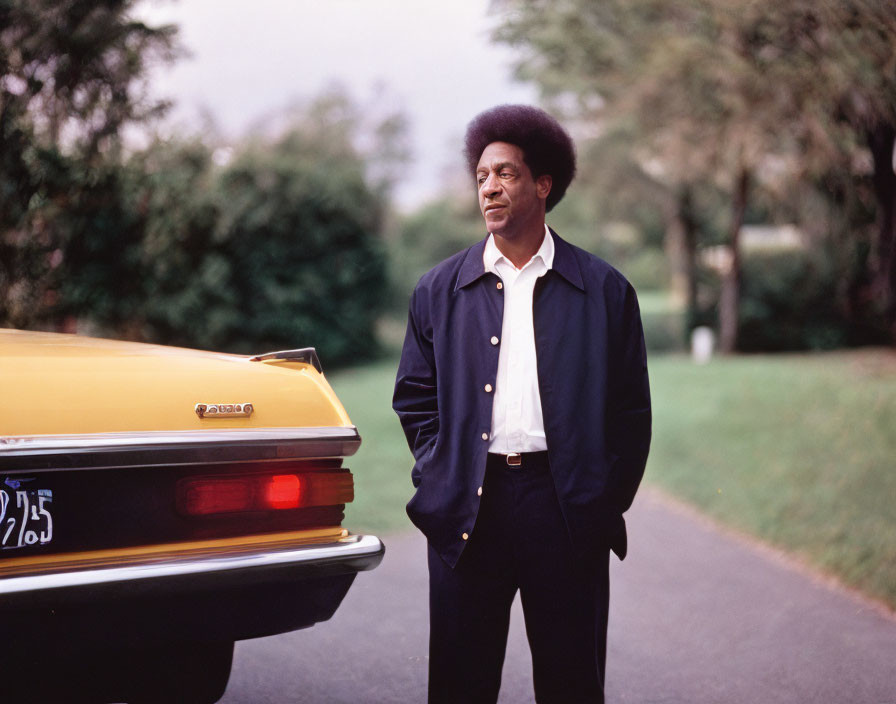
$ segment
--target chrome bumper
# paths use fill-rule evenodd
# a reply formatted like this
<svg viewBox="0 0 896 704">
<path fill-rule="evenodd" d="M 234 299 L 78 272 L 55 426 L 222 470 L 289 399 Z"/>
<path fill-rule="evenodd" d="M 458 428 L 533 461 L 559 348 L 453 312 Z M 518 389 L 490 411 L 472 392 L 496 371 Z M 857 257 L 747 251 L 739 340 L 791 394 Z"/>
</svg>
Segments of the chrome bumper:
<svg viewBox="0 0 896 704">
<path fill-rule="evenodd" d="M 86 592 L 96 599 L 98 592 L 119 592 L 124 588 L 129 594 L 146 591 L 157 593 L 162 592 L 192 591 L 275 581 L 282 582 L 342 574 L 350 574 L 375 568 L 383 558 L 385 547 L 378 537 L 354 535 L 332 543 L 271 551 L 243 552 L 233 555 L 175 558 L 169 558 L 148 564 L 130 565 L 0 578 L 0 594 L 6 604 L 23 599 L 30 603 L 56 600 L 62 593 Z"/>
<path fill-rule="evenodd" d="M 120 432 L 70 435 L 0 436 L 0 471 L 21 473 L 63 469 L 69 470 L 132 467 L 170 466 L 189 464 L 212 464 L 351 456 L 356 452 L 362 441 L 355 426 L 333 427 L 236 429 L 224 430 Z"/>
</svg>

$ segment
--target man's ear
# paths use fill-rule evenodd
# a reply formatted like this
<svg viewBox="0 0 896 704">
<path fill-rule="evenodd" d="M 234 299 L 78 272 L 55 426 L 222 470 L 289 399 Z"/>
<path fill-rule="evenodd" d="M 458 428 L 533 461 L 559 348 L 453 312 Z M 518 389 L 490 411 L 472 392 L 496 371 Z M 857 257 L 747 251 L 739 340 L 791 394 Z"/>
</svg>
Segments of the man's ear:
<svg viewBox="0 0 896 704">
<path fill-rule="evenodd" d="M 535 182 L 536 186 L 536 192 L 539 198 L 547 198 L 551 190 L 552 184 L 552 177 L 546 173 L 537 178 Z"/>
</svg>

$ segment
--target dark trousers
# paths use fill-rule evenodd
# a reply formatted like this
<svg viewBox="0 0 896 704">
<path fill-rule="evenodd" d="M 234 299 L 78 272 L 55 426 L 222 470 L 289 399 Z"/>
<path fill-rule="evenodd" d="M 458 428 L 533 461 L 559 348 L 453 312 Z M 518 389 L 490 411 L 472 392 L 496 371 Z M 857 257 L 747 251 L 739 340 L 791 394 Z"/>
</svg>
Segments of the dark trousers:
<svg viewBox="0 0 896 704">
<path fill-rule="evenodd" d="M 430 580 L 430 630 L 429 703 L 495 703 L 499 691 L 512 602 L 519 588 L 533 663 L 535 696 L 538 703 L 603 702 L 609 584 L 608 579 L 608 550 L 602 549 L 584 556 L 573 550 L 554 489 L 546 453 L 540 453 L 517 469 L 490 455 L 476 524 L 458 565 L 452 570 L 430 546 L 428 556 Z"/>
</svg>

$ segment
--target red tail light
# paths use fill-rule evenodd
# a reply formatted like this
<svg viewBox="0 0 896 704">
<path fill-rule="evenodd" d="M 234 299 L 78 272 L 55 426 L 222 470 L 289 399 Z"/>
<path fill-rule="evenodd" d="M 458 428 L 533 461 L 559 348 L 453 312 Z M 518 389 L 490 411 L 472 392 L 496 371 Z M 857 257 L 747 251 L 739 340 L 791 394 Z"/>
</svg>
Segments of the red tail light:
<svg viewBox="0 0 896 704">
<path fill-rule="evenodd" d="M 254 503 L 254 488 L 252 479 L 230 479 L 219 478 L 215 479 L 201 479 L 187 480 L 178 487 L 178 507 L 181 513 L 189 515 L 203 515 L 244 511 L 252 510 Z"/>
<path fill-rule="evenodd" d="M 181 515 L 196 516 L 229 513 L 287 510 L 313 506 L 325 506 L 345 504 L 353 501 L 353 481 L 350 471 L 334 472 L 322 471 L 291 474 L 254 473 L 242 475 L 220 475 L 184 478 L 178 482 L 176 502 L 178 511 Z"/>
<path fill-rule="evenodd" d="M 297 475 L 273 475 L 268 481 L 265 487 L 265 502 L 271 509 L 286 509 L 299 508 L 302 496 L 301 483 Z"/>
</svg>

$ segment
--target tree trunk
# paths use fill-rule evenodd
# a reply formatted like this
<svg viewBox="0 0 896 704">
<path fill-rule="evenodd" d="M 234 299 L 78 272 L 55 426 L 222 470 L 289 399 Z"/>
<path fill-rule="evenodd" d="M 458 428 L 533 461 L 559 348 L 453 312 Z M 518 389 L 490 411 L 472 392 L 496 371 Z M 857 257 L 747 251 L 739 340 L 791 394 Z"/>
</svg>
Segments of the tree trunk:
<svg viewBox="0 0 896 704">
<path fill-rule="evenodd" d="M 733 196 L 728 246 L 730 251 L 730 259 L 726 270 L 723 275 L 719 307 L 719 348 L 721 353 L 730 354 L 736 351 L 739 317 L 739 305 L 741 274 L 740 237 L 746 208 L 749 185 L 749 174 L 745 168 L 740 168 Z"/>
<path fill-rule="evenodd" d="M 697 226 L 694 218 L 690 186 L 684 186 L 668 200 L 664 249 L 671 268 L 671 290 L 674 297 L 685 305 L 690 320 L 696 313 L 697 296 L 696 252 Z"/>
<path fill-rule="evenodd" d="M 889 332 L 891 343 L 896 345 L 896 167 L 894 151 L 896 147 L 896 126 L 885 124 L 878 124 L 869 131 L 868 140 L 872 155 L 874 168 L 873 179 L 878 208 L 877 218 L 878 224 L 878 235 L 872 266 L 872 291 L 881 306 Z"/>
<path fill-rule="evenodd" d="M 680 204 L 680 210 L 683 229 L 685 250 L 685 275 L 687 282 L 687 293 L 686 302 L 690 325 L 696 317 L 698 304 L 697 299 L 698 292 L 697 271 L 697 241 L 698 233 L 697 222 L 693 210 L 693 206 L 690 188 L 686 188 L 681 195 Z"/>
</svg>

